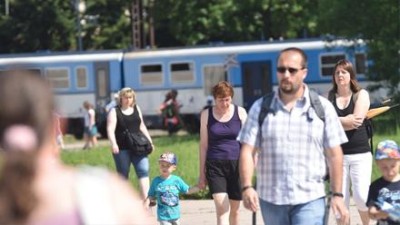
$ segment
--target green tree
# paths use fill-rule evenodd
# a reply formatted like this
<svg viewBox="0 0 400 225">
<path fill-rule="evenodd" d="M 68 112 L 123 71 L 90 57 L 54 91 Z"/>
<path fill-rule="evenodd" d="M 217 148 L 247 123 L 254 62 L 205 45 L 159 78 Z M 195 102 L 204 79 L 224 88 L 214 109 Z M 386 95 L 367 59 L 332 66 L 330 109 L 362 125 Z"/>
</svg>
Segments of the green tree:
<svg viewBox="0 0 400 225">
<path fill-rule="evenodd" d="M 132 42 L 130 15 L 130 4 L 132 0 L 86 0 L 86 9 L 83 16 L 84 23 L 83 28 L 84 32 L 83 41 L 85 49 L 125 49 L 130 47 Z"/>
<path fill-rule="evenodd" d="M 157 40 L 157 44 L 163 46 L 167 44 L 163 42 L 164 38 L 168 40 L 174 40 L 181 45 L 190 45 L 220 41 L 227 42 L 249 41 L 262 40 L 272 38 L 293 38 L 317 36 L 316 30 L 317 10 L 318 0 L 290 0 L 286 1 L 278 0 L 247 0 L 243 1 L 231 0 L 208 1 L 188 0 L 183 1 L 177 0 L 164 0 L 155 2 L 155 15 Z M 169 12 L 165 13 L 165 8 L 169 8 Z"/>
<path fill-rule="evenodd" d="M 349 0 L 339 0 L 335 1 L 323 0 L 320 2 L 319 29 L 320 33 L 328 33 L 351 39 L 358 38 L 362 38 L 368 42 L 368 57 L 374 62 L 369 69 L 368 78 L 374 81 L 379 81 L 379 85 L 369 87 L 373 90 L 379 87 L 384 87 L 389 88 L 391 95 L 400 100 L 399 84 L 400 77 L 400 0 L 382 0 L 378 1 L 372 0 L 355 1 Z"/>
<path fill-rule="evenodd" d="M 64 50 L 73 48 L 75 43 L 74 38 L 74 23 L 71 9 L 71 5 L 69 1 L 61 0 L 14 0 L 10 2 L 10 11 L 9 15 L 1 14 L 0 19 L 0 53 L 6 53 L 29 52 L 49 50 Z"/>
</svg>

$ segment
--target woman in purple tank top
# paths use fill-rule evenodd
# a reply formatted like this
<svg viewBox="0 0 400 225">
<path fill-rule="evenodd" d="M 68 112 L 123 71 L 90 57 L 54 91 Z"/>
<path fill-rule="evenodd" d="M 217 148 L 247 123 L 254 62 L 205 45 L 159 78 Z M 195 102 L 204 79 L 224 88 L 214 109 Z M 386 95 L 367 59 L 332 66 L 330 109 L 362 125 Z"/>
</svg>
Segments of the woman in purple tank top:
<svg viewBox="0 0 400 225">
<path fill-rule="evenodd" d="M 236 139 L 239 132 L 247 117 L 247 114 L 244 108 L 232 104 L 232 100 L 234 93 L 232 86 L 227 81 L 222 81 L 213 87 L 212 92 L 215 101 L 215 105 L 202 111 L 201 116 L 200 141 L 200 170 L 198 186 L 203 189 L 208 185 L 216 206 L 217 220 L 217 225 L 226 224 L 235 225 L 239 224 L 238 212 L 241 199 L 241 194 L 239 176 L 239 169 L 238 165 L 240 152 L 240 144 Z"/>
</svg>

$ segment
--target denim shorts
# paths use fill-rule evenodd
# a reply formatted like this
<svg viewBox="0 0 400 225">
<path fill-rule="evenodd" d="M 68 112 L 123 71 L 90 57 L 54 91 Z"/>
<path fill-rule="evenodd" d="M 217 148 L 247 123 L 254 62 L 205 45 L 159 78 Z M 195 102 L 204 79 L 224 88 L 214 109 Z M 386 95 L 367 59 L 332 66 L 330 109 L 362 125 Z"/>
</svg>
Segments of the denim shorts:
<svg viewBox="0 0 400 225">
<path fill-rule="evenodd" d="M 129 150 L 120 149 L 119 153 L 115 154 L 113 154 L 114 161 L 116 166 L 117 172 L 125 178 L 127 179 L 129 178 L 129 174 L 131 163 L 134 167 L 135 171 L 138 178 L 142 178 L 150 176 L 149 175 L 149 160 L 147 156 L 138 156 L 133 153 L 133 151 Z"/>
<path fill-rule="evenodd" d="M 264 222 L 266 224 L 305 225 L 324 225 L 325 211 L 326 210 L 325 203 L 325 198 L 320 198 L 306 203 L 295 205 L 276 205 L 260 199 L 260 206 Z"/>
<path fill-rule="evenodd" d="M 85 127 L 84 131 L 87 135 L 92 137 L 96 135 L 97 135 L 98 131 L 96 126 L 92 126 L 92 127 L 90 130 L 89 127 Z"/>
</svg>

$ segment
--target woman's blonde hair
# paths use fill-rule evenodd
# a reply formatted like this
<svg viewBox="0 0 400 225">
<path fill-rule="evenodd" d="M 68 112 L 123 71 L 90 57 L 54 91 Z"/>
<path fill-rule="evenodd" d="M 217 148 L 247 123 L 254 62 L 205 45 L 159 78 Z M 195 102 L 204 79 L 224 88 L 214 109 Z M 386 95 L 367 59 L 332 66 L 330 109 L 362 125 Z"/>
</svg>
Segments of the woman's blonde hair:
<svg viewBox="0 0 400 225">
<path fill-rule="evenodd" d="M 119 92 L 119 106 L 121 106 L 122 102 L 122 97 L 131 96 L 133 97 L 133 101 L 131 106 L 134 106 L 136 103 L 136 94 L 132 88 L 128 87 L 126 87 L 122 88 Z"/>
</svg>

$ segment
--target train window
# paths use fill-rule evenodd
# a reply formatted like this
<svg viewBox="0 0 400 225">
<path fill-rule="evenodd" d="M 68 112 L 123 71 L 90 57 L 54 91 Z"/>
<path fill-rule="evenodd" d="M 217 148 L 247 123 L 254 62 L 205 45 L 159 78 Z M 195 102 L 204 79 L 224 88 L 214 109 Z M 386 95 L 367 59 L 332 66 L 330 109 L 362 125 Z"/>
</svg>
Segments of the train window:
<svg viewBox="0 0 400 225">
<path fill-rule="evenodd" d="M 333 55 L 322 55 L 320 59 L 321 60 L 321 64 L 320 71 L 322 76 L 332 76 L 332 75 L 334 72 L 334 67 L 337 62 L 342 59 L 345 59 L 345 55 L 343 54 L 337 54 Z"/>
<path fill-rule="evenodd" d="M 77 68 L 76 69 L 76 82 L 77 88 L 87 88 L 88 86 L 88 80 L 87 69 L 84 67 L 79 67 Z"/>
<path fill-rule="evenodd" d="M 355 56 L 355 61 L 356 73 L 359 74 L 365 74 L 367 69 L 366 64 L 367 63 L 366 54 L 362 53 L 356 53 Z"/>
<path fill-rule="evenodd" d="M 195 79 L 194 74 L 194 70 L 193 63 L 172 63 L 170 67 L 171 73 L 171 81 L 173 84 L 192 83 L 193 83 Z"/>
<path fill-rule="evenodd" d="M 25 72 L 37 75 L 41 75 L 41 70 L 39 69 L 33 69 L 17 68 L 15 69 L 10 69 L 4 70 L 0 70 L 0 75 L 2 74 L 6 74 L 10 72 L 17 71 Z"/>
<path fill-rule="evenodd" d="M 57 89 L 58 88 L 62 89 L 69 88 L 70 86 L 69 72 L 68 69 L 54 68 L 50 68 L 52 69 L 46 69 L 46 75 L 53 87 Z"/>
<path fill-rule="evenodd" d="M 206 97 L 207 96 L 212 95 L 211 91 L 212 87 L 220 81 L 224 81 L 226 76 L 226 72 L 224 68 L 224 65 L 220 64 L 222 65 L 208 65 L 203 68 L 204 93 Z"/>
<path fill-rule="evenodd" d="M 98 69 L 100 70 L 97 70 L 97 96 L 103 98 L 107 96 L 108 95 L 107 88 L 107 75 L 106 70 L 102 69 Z"/>
<path fill-rule="evenodd" d="M 159 64 L 154 64 L 152 65 L 145 65 L 141 66 L 141 74 L 140 79 L 141 85 L 145 86 L 148 85 L 162 85 L 163 81 L 163 79 L 162 66 Z"/>
</svg>

